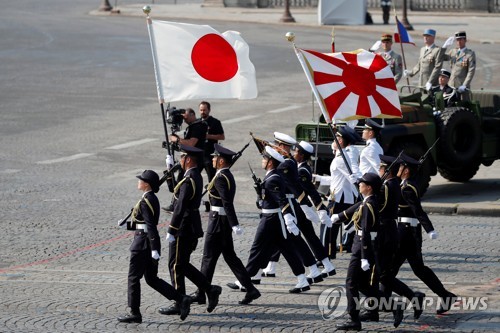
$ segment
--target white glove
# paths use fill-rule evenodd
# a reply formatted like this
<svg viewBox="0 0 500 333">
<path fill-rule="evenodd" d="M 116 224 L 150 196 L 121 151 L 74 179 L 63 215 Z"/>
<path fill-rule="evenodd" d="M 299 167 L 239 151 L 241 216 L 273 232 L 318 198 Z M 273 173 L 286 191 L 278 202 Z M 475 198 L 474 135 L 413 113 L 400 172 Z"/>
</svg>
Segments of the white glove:
<svg viewBox="0 0 500 333">
<path fill-rule="evenodd" d="M 306 216 L 307 219 L 316 224 L 318 224 L 321 222 L 316 210 L 309 206 L 305 205 L 300 205 L 301 208 Z"/>
<path fill-rule="evenodd" d="M 339 215 L 337 214 L 333 214 L 330 219 L 332 224 L 337 222 L 338 220 L 339 222 Z"/>
<path fill-rule="evenodd" d="M 372 52 L 374 52 L 379 49 L 382 43 L 379 39 L 378 41 L 375 42 L 369 50 Z"/>
<path fill-rule="evenodd" d="M 432 84 L 429 82 L 428 81 L 425 85 L 425 90 L 430 91 L 431 87 L 432 89 Z"/>
<path fill-rule="evenodd" d="M 299 235 L 299 230 L 295 222 L 296 220 L 294 216 L 291 214 L 289 213 L 284 215 L 285 223 L 288 231 L 292 234 L 296 236 Z"/>
<path fill-rule="evenodd" d="M 408 71 L 410 70 L 406 69 L 403 71 L 403 77 L 406 78 L 408 77 L 410 72 Z"/>
<path fill-rule="evenodd" d="M 329 228 L 332 226 L 332 223 L 329 216 L 326 210 L 319 210 L 318 213 L 321 223 L 325 225 L 328 229 Z"/>
<path fill-rule="evenodd" d="M 429 232 L 428 234 L 430 239 L 433 240 L 437 239 L 438 238 L 438 234 L 437 232 L 433 230 L 434 231 Z"/>
<path fill-rule="evenodd" d="M 452 36 L 448 38 L 443 45 L 442 48 L 446 48 L 445 49 L 451 46 L 451 44 L 452 46 L 455 40 L 455 38 L 456 37 Z"/>
<path fill-rule="evenodd" d="M 168 242 L 169 243 L 173 242 L 175 239 L 176 238 L 172 235 L 173 234 L 167 233 L 166 239 Z"/>
<path fill-rule="evenodd" d="M 166 161 L 165 159 L 166 163 L 167 169 L 171 169 L 174 164 L 173 156 L 171 155 L 166 155 Z"/>
<path fill-rule="evenodd" d="M 370 266 L 370 265 L 367 259 L 361 259 L 361 267 L 363 271 L 365 271 L 369 270 Z"/>
<path fill-rule="evenodd" d="M 349 181 L 353 184 L 355 184 L 357 182 L 358 178 L 355 174 L 350 174 L 349 177 Z"/>
<path fill-rule="evenodd" d="M 232 229 L 235 235 L 239 235 L 243 234 L 243 230 L 239 225 L 237 226 L 233 226 Z"/>
<path fill-rule="evenodd" d="M 351 222 L 349 223 L 348 224 L 343 226 L 344 228 L 344 232 L 345 234 L 349 234 L 353 232 L 354 232 L 355 228 L 354 223 Z"/>
<path fill-rule="evenodd" d="M 457 90 L 458 90 L 458 92 L 462 93 L 467 90 L 467 87 L 464 85 L 460 85 L 462 86 L 459 86 Z"/>
<path fill-rule="evenodd" d="M 160 256 L 157 250 L 153 250 L 152 253 L 152 258 L 156 260 L 159 260 L 160 258 Z"/>
</svg>

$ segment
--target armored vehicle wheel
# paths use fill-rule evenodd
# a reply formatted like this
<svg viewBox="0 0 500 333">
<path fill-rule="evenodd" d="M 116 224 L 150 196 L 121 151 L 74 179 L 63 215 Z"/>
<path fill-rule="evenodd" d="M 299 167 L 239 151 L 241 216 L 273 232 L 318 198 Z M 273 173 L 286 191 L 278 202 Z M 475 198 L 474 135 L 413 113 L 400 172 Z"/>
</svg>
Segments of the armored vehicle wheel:
<svg viewBox="0 0 500 333">
<path fill-rule="evenodd" d="M 471 179 L 475 175 L 479 168 L 480 164 L 479 159 L 478 161 L 468 164 L 458 168 L 452 168 L 448 166 L 438 166 L 438 170 L 442 177 L 450 181 L 455 182 L 465 182 Z"/>
<path fill-rule="evenodd" d="M 479 120 L 474 113 L 467 109 L 462 107 L 448 107 L 439 116 L 438 123 L 438 131 L 440 139 L 438 146 L 439 160 L 444 162 L 445 165 L 456 165 L 465 166 L 469 164 L 473 164 L 477 160 L 481 145 L 481 136 L 482 134 Z"/>
<path fill-rule="evenodd" d="M 424 155 L 427 149 L 425 149 L 419 144 L 415 142 L 411 141 L 402 141 L 394 144 L 389 150 L 389 156 L 397 156 L 403 149 L 405 154 L 418 160 Z M 421 198 L 428 189 L 432 173 L 433 167 L 432 157 L 429 155 L 419 170 L 417 178 L 418 182 L 418 190 Z"/>
</svg>

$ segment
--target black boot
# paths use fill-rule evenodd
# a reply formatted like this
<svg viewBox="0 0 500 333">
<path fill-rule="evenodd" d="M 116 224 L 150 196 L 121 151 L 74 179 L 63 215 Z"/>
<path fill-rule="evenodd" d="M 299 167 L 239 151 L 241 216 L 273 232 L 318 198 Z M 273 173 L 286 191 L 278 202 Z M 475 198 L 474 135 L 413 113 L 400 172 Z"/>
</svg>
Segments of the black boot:
<svg viewBox="0 0 500 333">
<path fill-rule="evenodd" d="M 120 322 L 127 323 L 142 323 L 142 314 L 141 316 L 140 312 L 131 312 L 131 313 L 120 316 L 116 319 Z"/>
<path fill-rule="evenodd" d="M 190 295 L 192 304 L 193 303 L 196 303 L 200 305 L 206 304 L 206 299 L 205 292 L 198 289 L 196 292 Z"/>
<path fill-rule="evenodd" d="M 207 312 L 211 313 L 215 308 L 218 304 L 219 300 L 219 296 L 222 292 L 222 288 L 221 287 L 213 284 L 207 292 L 208 301 Z"/>
<path fill-rule="evenodd" d="M 457 300 L 457 296 L 454 294 L 450 292 L 448 292 L 448 295 L 444 297 L 440 297 L 441 301 L 440 307 L 436 310 L 436 313 L 439 315 L 444 313 L 447 312 L 456 301 Z"/>
<path fill-rule="evenodd" d="M 350 331 L 360 331 L 362 326 L 360 321 L 355 321 L 349 320 L 344 323 L 340 324 L 336 324 L 336 328 L 339 330 Z"/>
<path fill-rule="evenodd" d="M 179 306 L 180 316 L 180 318 L 183 322 L 188 315 L 189 315 L 190 311 L 190 306 L 192 302 L 192 298 L 189 296 L 183 296 Z"/>
<path fill-rule="evenodd" d="M 423 312 L 425 294 L 420 292 L 416 292 L 414 293 L 415 295 L 416 301 L 417 302 L 413 303 L 415 307 L 414 308 L 414 319 L 419 319 L 421 315 Z"/>
<path fill-rule="evenodd" d="M 396 329 L 401 323 L 404 317 L 404 308 L 403 304 L 399 303 L 398 302 L 395 306 L 395 308 L 393 311 L 394 320 L 393 324 Z"/>
<path fill-rule="evenodd" d="M 253 290 L 248 291 L 243 299 L 244 300 L 239 301 L 239 304 L 245 305 L 249 304 L 254 300 L 258 299 L 261 295 L 261 294 L 257 289 L 253 289 Z"/>
<path fill-rule="evenodd" d="M 157 311 L 161 314 L 166 315 L 180 315 L 181 313 L 179 304 L 176 301 L 175 303 L 170 306 L 170 307 L 161 308 Z"/>
<path fill-rule="evenodd" d="M 379 322 L 379 313 L 375 311 L 365 311 L 361 313 L 359 317 L 360 321 L 365 322 Z"/>
</svg>

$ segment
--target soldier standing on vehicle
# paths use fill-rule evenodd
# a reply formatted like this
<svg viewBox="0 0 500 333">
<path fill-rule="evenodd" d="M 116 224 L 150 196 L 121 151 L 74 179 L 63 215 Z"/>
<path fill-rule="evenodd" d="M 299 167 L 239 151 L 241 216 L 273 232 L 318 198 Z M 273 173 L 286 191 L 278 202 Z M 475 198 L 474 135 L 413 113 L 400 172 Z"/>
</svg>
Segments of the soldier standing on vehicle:
<svg viewBox="0 0 500 333">
<path fill-rule="evenodd" d="M 465 31 L 460 31 L 455 33 L 454 39 L 455 38 L 457 43 L 457 47 L 446 52 L 442 59 L 446 61 L 450 60 L 451 72 L 450 81 L 451 85 L 457 89 L 462 95 L 462 100 L 471 100 L 467 90 L 470 90 L 472 80 L 474 76 L 476 67 L 476 59 L 475 52 L 467 48 L 466 45 L 467 40 Z"/>
<path fill-rule="evenodd" d="M 456 90 L 448 85 L 449 80 L 451 73 L 445 69 L 441 69 L 439 77 L 439 85 L 432 87 L 429 93 L 429 102 L 432 106 L 436 106 L 436 93 L 441 92 L 444 102 L 444 107 L 453 106 L 460 99 Z"/>
<path fill-rule="evenodd" d="M 437 314 L 441 314 L 447 312 L 456 300 L 457 296 L 445 289 L 442 283 L 432 270 L 424 264 L 422 253 L 422 226 L 431 240 L 437 239 L 438 235 L 433 226 L 429 218 L 422 208 L 415 178 L 420 162 L 402 153 L 400 167 L 397 175 L 401 180 L 401 195 L 399 203 L 398 220 L 399 246 L 399 250 L 396 255 L 394 267 L 394 271 L 396 275 L 403 263 L 407 260 L 415 275 L 431 289 L 436 294 L 440 297 L 441 301 L 437 309 Z M 400 281 L 396 279 L 394 282 L 394 289 L 402 287 Z"/>
<path fill-rule="evenodd" d="M 438 80 L 439 72 L 442 66 L 442 62 L 443 54 L 442 49 L 434 44 L 436 33 L 436 31 L 432 29 L 426 29 L 423 34 L 425 46 L 421 48 L 418 62 L 412 70 L 405 69 L 403 72 L 404 77 L 410 76 L 411 78 L 419 72 L 419 86 L 424 87 L 428 91 L 434 86 L 438 84 Z"/>
<path fill-rule="evenodd" d="M 361 150 L 360 156 L 359 169 L 362 174 L 369 173 L 378 173 L 380 166 L 380 158 L 379 156 L 383 154 L 383 150 L 379 143 L 377 142 L 376 138 L 382 128 L 380 124 L 373 120 L 369 118 L 365 120 L 365 124 L 363 129 L 362 136 L 366 143 L 366 147 Z"/>
<path fill-rule="evenodd" d="M 217 119 L 210 115 L 211 109 L 210 103 L 206 101 L 202 101 L 199 105 L 199 110 L 201 118 L 207 126 L 207 131 L 205 139 L 204 148 L 204 155 L 203 166 L 207 174 L 208 178 L 208 182 L 210 182 L 214 176 L 216 171 L 212 164 L 212 157 L 211 155 L 214 151 L 214 144 L 217 144 L 220 140 L 225 140 L 225 136 L 223 128 L 221 122 Z"/>
<path fill-rule="evenodd" d="M 141 295 L 140 279 L 144 276 L 147 284 L 164 296 L 170 300 L 175 300 L 179 306 L 178 313 L 182 321 L 186 318 L 190 311 L 190 306 L 191 302 L 190 297 L 176 290 L 169 284 L 158 277 L 158 265 L 161 253 L 161 243 L 157 228 L 159 219 L 160 209 L 159 201 L 155 194 L 159 189 L 160 184 L 158 174 L 152 170 L 145 170 L 141 175 L 137 176 L 138 180 L 137 188 L 143 192 L 142 198 L 135 206 L 132 212 L 131 217 L 132 221 L 128 225 L 134 232 L 134 239 L 130 247 L 131 255 L 128 276 L 128 305 L 130 309 L 130 313 L 117 318 L 119 322 L 130 323 L 142 323 L 142 316 L 140 311 Z"/>
<path fill-rule="evenodd" d="M 260 293 L 251 282 L 251 278 L 240 259 L 237 256 L 234 249 L 232 234 L 239 235 L 243 234 L 243 229 L 240 227 L 233 203 L 236 191 L 236 184 L 230 169 L 232 158 L 236 153 L 215 143 L 213 157 L 213 166 L 217 171 L 214 177 L 207 187 L 211 207 L 211 211 L 209 215 L 209 222 L 206 233 L 201 267 L 201 271 L 205 276 L 208 282 L 211 283 L 215 270 L 217 262 L 222 253 L 225 261 L 243 287 L 245 288 L 247 292 L 243 300 L 238 303 L 243 304 L 248 304 L 262 295 Z M 205 304 L 206 300 L 204 291 L 198 290 L 192 301 L 201 304 Z"/>
<path fill-rule="evenodd" d="M 392 72 L 394 76 L 395 83 L 397 84 L 400 80 L 403 74 L 403 63 L 401 55 L 398 54 L 392 50 L 392 46 L 393 42 L 391 34 L 383 34 L 381 37 L 381 44 L 383 51 L 376 53 L 382 56 L 390 67 Z"/>
<path fill-rule="evenodd" d="M 217 305 L 221 290 L 220 286 L 211 285 L 204 275 L 190 263 L 190 258 L 191 254 L 196 248 L 199 238 L 203 236 L 199 206 L 200 206 L 203 181 L 197 166 L 198 160 L 197 156 L 203 151 L 194 147 L 183 145 L 179 146 L 181 152 L 180 161 L 181 166 L 184 172 L 184 177 L 176 186 L 174 192 L 174 208 L 168 231 L 166 238 L 169 244 L 169 268 L 172 282 L 177 291 L 182 294 L 186 294 L 185 283 L 186 277 L 190 280 L 197 286 L 199 290 L 203 290 L 207 293 L 208 301 L 207 312 L 212 312 Z M 158 309 L 161 314 L 170 315 L 178 314 L 180 310 L 180 306 L 177 301 L 171 307 Z"/>
</svg>

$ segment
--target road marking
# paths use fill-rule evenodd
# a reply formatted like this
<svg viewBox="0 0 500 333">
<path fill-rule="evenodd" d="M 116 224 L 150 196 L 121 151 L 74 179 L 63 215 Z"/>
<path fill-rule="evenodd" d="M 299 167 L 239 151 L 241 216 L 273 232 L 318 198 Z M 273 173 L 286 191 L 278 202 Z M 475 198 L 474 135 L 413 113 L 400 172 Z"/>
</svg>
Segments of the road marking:
<svg viewBox="0 0 500 333">
<path fill-rule="evenodd" d="M 92 153 L 79 153 L 81 154 L 77 154 L 69 156 L 56 159 L 40 161 L 37 161 L 36 164 L 50 164 L 63 162 L 70 161 L 87 157 L 94 155 L 96 155 Z"/>
<path fill-rule="evenodd" d="M 228 120 L 222 121 L 223 124 L 230 124 L 238 122 L 252 119 L 260 117 L 260 115 L 248 115 L 246 116 L 235 118 Z"/>
<path fill-rule="evenodd" d="M 22 171 L 19 169 L 6 169 L 1 171 L 0 170 L 0 174 L 11 174 L 16 173 Z"/>
<path fill-rule="evenodd" d="M 298 109 L 303 107 L 304 106 L 296 105 L 292 105 L 290 106 L 273 110 L 269 111 L 266 112 L 268 113 L 279 113 L 292 110 Z"/>
<path fill-rule="evenodd" d="M 140 145 L 159 140 L 157 139 L 146 138 L 146 139 L 139 140 L 133 141 L 127 143 L 111 146 L 104 149 L 115 150 L 123 149 Z"/>
</svg>

